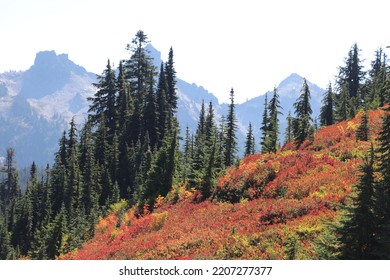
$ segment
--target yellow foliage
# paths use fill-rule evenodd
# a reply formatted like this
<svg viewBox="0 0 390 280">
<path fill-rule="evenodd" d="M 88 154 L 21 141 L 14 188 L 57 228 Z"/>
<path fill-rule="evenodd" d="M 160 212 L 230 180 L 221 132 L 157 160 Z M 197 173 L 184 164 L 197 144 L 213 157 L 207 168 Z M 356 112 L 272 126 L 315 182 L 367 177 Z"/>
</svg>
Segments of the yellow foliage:
<svg viewBox="0 0 390 280">
<path fill-rule="evenodd" d="M 150 225 L 150 229 L 153 231 L 157 231 L 161 229 L 164 225 L 166 221 L 168 216 L 168 212 L 166 211 L 165 211 L 161 213 L 155 213 L 151 215 L 152 219 L 152 221 Z"/>
<path fill-rule="evenodd" d="M 110 240 L 113 241 L 121 232 L 122 231 L 118 228 L 116 228 L 111 232 L 110 236 Z"/>
<path fill-rule="evenodd" d="M 108 227 L 108 223 L 106 219 L 101 218 L 97 226 L 96 225 L 97 232 L 104 234 L 106 231 Z"/>
<path fill-rule="evenodd" d="M 112 213 L 119 212 L 121 210 L 125 211 L 127 209 L 128 205 L 128 201 L 124 199 L 121 199 L 120 201 L 111 205 L 110 206 L 110 211 L 108 212 Z"/>
<path fill-rule="evenodd" d="M 164 201 L 164 197 L 160 195 L 157 195 L 159 196 L 155 199 L 154 208 L 158 208 L 162 206 Z"/>
<path fill-rule="evenodd" d="M 348 121 L 347 124 L 347 132 L 353 132 L 357 130 L 358 126 L 355 122 L 351 121 Z"/>
</svg>

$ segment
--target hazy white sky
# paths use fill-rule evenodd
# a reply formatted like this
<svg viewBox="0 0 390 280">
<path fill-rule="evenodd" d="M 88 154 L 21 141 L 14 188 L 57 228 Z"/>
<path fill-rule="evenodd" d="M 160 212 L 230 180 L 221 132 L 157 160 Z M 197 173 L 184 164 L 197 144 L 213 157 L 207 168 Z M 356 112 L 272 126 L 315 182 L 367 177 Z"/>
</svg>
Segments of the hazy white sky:
<svg viewBox="0 0 390 280">
<path fill-rule="evenodd" d="M 324 88 L 332 81 L 352 45 L 356 42 L 362 51 L 361 56 L 368 64 L 373 58 L 376 49 L 390 44 L 390 1 L 376 0 L 363 1 L 335 0 L 276 0 L 268 1 L 242 0 L 238 1 L 228 0 L 104 0 L 0 0 L 0 72 L 11 70 L 25 70 L 32 66 L 37 51 L 50 50 L 69 54 L 69 58 L 89 71 L 100 74 L 104 68 L 108 57 L 115 63 L 129 56 L 125 48 L 138 30 L 142 29 L 156 48 L 161 51 L 164 61 L 172 45 L 178 78 L 201 85 L 214 94 L 222 101 L 227 101 L 231 86 L 235 89 L 237 103 L 270 90 L 293 71 Z"/>
</svg>

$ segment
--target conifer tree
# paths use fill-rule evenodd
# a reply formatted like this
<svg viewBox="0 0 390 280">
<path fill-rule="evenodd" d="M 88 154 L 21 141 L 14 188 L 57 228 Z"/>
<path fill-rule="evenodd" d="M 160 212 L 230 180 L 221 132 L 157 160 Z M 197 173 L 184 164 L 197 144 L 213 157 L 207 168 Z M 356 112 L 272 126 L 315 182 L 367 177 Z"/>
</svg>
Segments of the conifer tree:
<svg viewBox="0 0 390 280">
<path fill-rule="evenodd" d="M 148 134 L 151 148 L 157 148 L 159 143 L 160 136 L 159 135 L 159 130 L 157 106 L 156 95 L 154 91 L 154 84 L 153 77 L 151 74 L 150 79 L 150 87 L 145 100 L 145 105 L 144 109 L 143 118 L 144 123 L 143 126 L 143 132 Z"/>
<path fill-rule="evenodd" d="M 51 197 L 52 213 L 54 215 L 58 213 L 65 199 L 65 195 L 68 182 L 68 175 L 67 170 L 68 160 L 66 155 L 67 153 L 67 142 L 66 132 L 64 131 L 62 136 L 59 142 L 59 150 L 55 156 L 55 162 L 51 171 L 50 174 Z"/>
<path fill-rule="evenodd" d="M 312 132 L 311 122 L 312 120 L 311 116 L 312 112 L 310 101 L 311 96 L 309 87 L 306 80 L 304 78 L 301 94 L 293 105 L 295 109 L 295 113 L 296 117 L 293 121 L 293 133 L 295 142 L 298 148 L 303 142 Z"/>
<path fill-rule="evenodd" d="M 368 141 L 369 132 L 368 121 L 368 115 L 366 110 L 365 110 L 361 118 L 361 121 L 356 132 L 356 139 L 362 141 Z"/>
<path fill-rule="evenodd" d="M 269 122 L 267 128 L 267 133 L 269 136 L 269 140 L 267 144 L 270 146 L 265 149 L 269 152 L 276 152 L 278 147 L 279 124 L 278 115 L 282 113 L 278 110 L 281 109 L 279 97 L 278 93 L 277 88 L 274 88 L 273 95 L 270 101 L 268 106 L 269 112 Z"/>
<path fill-rule="evenodd" d="M 246 136 L 245 149 L 244 156 L 246 156 L 250 154 L 254 154 L 254 138 L 252 129 L 252 125 L 250 121 L 249 123 L 248 132 Z"/>
<path fill-rule="evenodd" d="M 340 91 L 339 95 L 337 96 L 336 113 L 335 111 L 337 121 L 342 121 L 346 120 L 351 117 L 352 117 L 353 113 L 350 112 L 353 110 L 351 106 L 351 101 L 348 90 L 346 84 L 343 84 Z"/>
<path fill-rule="evenodd" d="M 226 128 L 225 151 L 225 166 L 229 166 L 233 165 L 236 158 L 237 146 L 237 138 L 236 134 L 237 128 L 235 112 L 234 96 L 234 92 L 233 87 L 230 92 L 230 101 L 228 113 L 226 120 Z"/>
<path fill-rule="evenodd" d="M 66 245 L 66 241 L 68 234 L 68 229 L 67 216 L 66 210 L 63 204 L 50 226 L 47 243 L 47 254 L 48 258 L 53 259 L 65 252 Z"/>
<path fill-rule="evenodd" d="M 374 150 L 372 144 L 369 156 L 365 158 L 364 164 L 362 165 L 360 169 L 362 173 L 359 184 L 356 186 L 357 190 L 357 195 L 353 200 L 352 206 L 348 207 L 346 216 L 338 232 L 340 236 L 341 248 L 341 259 L 373 259 L 373 249 L 376 243 L 375 238 L 376 227 L 374 214 L 373 210 L 374 206 L 373 200 L 374 190 Z"/>
<path fill-rule="evenodd" d="M 348 91 L 348 95 L 351 100 L 351 106 L 355 108 L 352 112 L 356 112 L 356 108 L 357 108 L 361 105 L 363 98 L 361 95 L 360 89 L 365 75 L 361 61 L 359 55 L 360 50 L 356 43 L 351 47 L 347 58 L 345 58 L 345 65 L 339 68 L 338 83 L 340 87 L 345 84 Z"/>
<path fill-rule="evenodd" d="M 125 61 L 124 65 L 127 79 L 129 84 L 130 90 L 134 104 L 134 110 L 128 125 L 128 131 L 127 133 L 129 137 L 127 141 L 128 145 L 135 144 L 138 140 L 143 141 L 146 132 L 145 132 L 143 127 L 144 113 L 144 108 L 146 104 L 146 97 L 151 88 L 154 86 L 154 79 L 156 75 L 156 70 L 152 60 L 153 60 L 146 48 L 146 46 L 149 42 L 148 37 L 141 29 L 135 35 L 132 41 L 132 43 L 127 45 L 127 50 L 129 50 L 131 54 L 130 58 Z"/>
<path fill-rule="evenodd" d="M 215 134 L 215 128 L 216 130 L 215 123 L 215 118 L 213 106 L 212 102 L 210 100 L 209 104 L 208 111 L 205 119 L 204 128 L 205 141 L 206 147 L 211 147 L 212 143 L 214 142 Z"/>
<path fill-rule="evenodd" d="M 168 60 L 166 64 L 165 65 L 165 70 L 167 86 L 167 99 L 171 109 L 171 112 L 174 113 L 177 111 L 178 103 L 177 105 L 178 99 L 178 98 L 176 94 L 176 72 L 174 66 L 173 55 L 173 51 L 172 46 L 169 51 Z"/>
<path fill-rule="evenodd" d="M 70 219 L 71 219 L 75 209 L 77 209 L 80 203 L 82 188 L 82 183 L 81 172 L 79 168 L 79 147 L 76 124 L 72 118 L 68 135 L 67 151 L 68 165 L 67 172 L 68 174 L 67 179 L 68 177 L 66 188 L 65 187 L 64 200 L 65 206 Z"/>
<path fill-rule="evenodd" d="M 204 132 L 205 148 L 204 163 L 202 183 L 200 185 L 200 190 L 204 198 L 209 197 L 213 188 L 214 188 L 216 176 L 219 171 L 219 169 L 216 162 L 218 157 L 217 152 L 218 146 L 217 141 L 218 141 L 216 124 L 215 123 L 215 118 L 213 106 L 212 102 L 210 101 L 207 115 L 205 119 L 205 127 Z"/>
<path fill-rule="evenodd" d="M 387 57 L 385 53 L 383 52 L 382 47 L 375 52 L 375 59 L 371 63 L 371 70 L 367 73 L 369 74 L 369 78 L 367 82 L 368 90 L 367 96 L 365 96 L 365 105 L 373 109 L 384 106 L 385 102 L 385 90 L 387 75 L 387 67 L 386 63 Z"/>
<path fill-rule="evenodd" d="M 99 197 L 101 188 L 100 184 L 100 180 L 98 172 L 98 168 L 96 164 L 93 144 L 94 144 L 92 136 L 92 128 L 89 122 L 87 122 L 82 130 L 82 134 L 80 142 L 80 169 L 82 173 L 83 185 L 82 194 L 82 201 L 85 214 L 88 218 L 90 222 L 90 230 L 92 231 L 96 222 L 97 222 L 99 206 Z"/>
<path fill-rule="evenodd" d="M 120 62 L 118 72 L 117 83 L 116 87 L 118 92 L 116 104 L 117 104 L 117 115 L 116 117 L 118 121 L 118 128 L 120 135 L 124 133 L 126 129 L 129 119 L 133 113 L 134 107 L 133 100 L 129 90 L 130 89 L 129 84 L 125 76 L 125 72 L 122 60 Z"/>
<path fill-rule="evenodd" d="M 269 122 L 268 109 L 268 99 L 267 94 L 266 92 L 264 104 L 264 109 L 262 119 L 262 123 L 260 129 L 262 131 L 261 144 L 260 142 L 261 147 L 261 151 L 262 153 L 266 153 L 270 151 L 268 149 L 270 145 L 269 144 L 268 126 Z"/>
<path fill-rule="evenodd" d="M 15 149 L 13 148 L 7 148 L 6 150 L 6 154 L 5 169 L 7 176 L 5 182 L 4 181 L 5 187 L 5 205 L 6 207 L 16 199 L 20 197 L 21 196 L 21 192 L 18 180 L 18 174 L 17 170 L 15 166 Z"/>
<path fill-rule="evenodd" d="M 334 124 L 334 104 L 333 100 L 334 98 L 331 83 L 329 83 L 327 91 L 326 91 L 322 100 L 323 105 L 322 106 L 320 110 L 320 125 L 323 126 L 328 126 Z"/>
<path fill-rule="evenodd" d="M 31 242 L 33 239 L 33 216 L 32 197 L 31 193 L 27 193 L 27 194 L 18 199 L 15 203 L 15 210 L 14 215 L 15 215 L 12 227 L 12 243 L 14 247 L 19 247 L 21 255 L 26 255 L 30 248 Z"/>
<path fill-rule="evenodd" d="M 179 166 L 180 170 L 180 180 L 185 183 L 187 183 L 188 177 L 191 171 L 192 162 L 193 158 L 193 149 L 192 136 L 190 133 L 189 127 L 187 125 L 186 127 L 186 131 L 184 141 L 184 145 L 182 154 L 181 159 L 181 166 Z"/>
<path fill-rule="evenodd" d="M 141 204 L 144 200 L 151 208 L 153 208 L 154 202 L 158 195 L 164 196 L 168 193 L 172 186 L 175 168 L 175 161 L 176 145 L 177 141 L 176 136 L 176 132 L 173 132 L 170 137 L 166 139 L 163 146 L 157 152 L 154 158 L 153 158 L 145 180 L 145 187 L 142 193 L 141 199 L 142 197 Z"/>
<path fill-rule="evenodd" d="M 387 73 L 387 77 L 384 83 L 384 85 L 382 89 L 384 102 L 382 103 L 386 104 L 390 104 L 390 73 Z"/>
<path fill-rule="evenodd" d="M 159 143 L 159 147 L 160 147 L 165 136 L 165 131 L 167 130 L 168 126 L 168 119 L 169 119 L 168 115 L 170 114 L 169 110 L 168 97 L 168 85 L 166 79 L 165 71 L 164 68 L 164 64 L 162 63 L 160 68 L 160 72 L 159 77 L 157 88 L 157 101 L 158 121 Z"/>
<path fill-rule="evenodd" d="M 205 127 L 206 117 L 204 101 L 202 100 L 201 110 L 200 110 L 195 139 L 191 171 L 189 175 L 189 183 L 190 187 L 197 187 L 198 183 L 204 176 L 204 165 L 206 156 L 205 131 L 206 131 Z"/>
<path fill-rule="evenodd" d="M 217 151 L 216 138 L 212 138 L 210 145 L 208 148 L 208 151 L 206 159 L 204 173 L 204 177 L 202 181 L 200 190 L 203 196 L 203 198 L 207 198 L 210 197 L 211 191 L 214 187 L 215 185 L 216 173 L 217 175 L 216 163 L 215 165 L 217 155 L 216 154 Z"/>
<path fill-rule="evenodd" d="M 382 129 L 378 136 L 379 146 L 377 150 L 379 159 L 378 171 L 381 175 L 381 179 L 378 183 L 375 194 L 375 206 L 376 222 L 378 226 L 378 230 L 376 238 L 378 245 L 375 249 L 375 255 L 381 259 L 390 259 L 390 239 L 389 235 L 390 229 L 390 107 L 386 107 L 384 117 L 383 115 Z"/>
<path fill-rule="evenodd" d="M 149 42 L 148 37 L 142 30 L 138 30 L 135 36 L 132 41 L 132 43 L 127 45 L 127 50 L 131 51 L 131 58 L 125 61 L 125 66 L 127 70 L 127 74 L 126 76 L 130 83 L 131 91 L 135 96 L 135 101 L 143 103 L 144 97 L 150 88 L 149 84 L 150 80 L 149 78 L 151 74 L 155 75 L 155 68 L 152 62 L 152 58 L 146 49 L 146 46 Z"/>
<path fill-rule="evenodd" d="M 13 248 L 11 244 L 10 235 L 7 228 L 6 224 L 3 217 L 0 217 L 0 260 L 7 260 L 12 258 L 13 252 Z"/>
<path fill-rule="evenodd" d="M 90 115 L 90 120 L 95 126 L 101 119 L 101 115 L 105 116 L 104 117 L 105 125 L 107 128 L 108 136 L 110 136 L 109 143 L 111 143 L 113 135 L 116 131 L 117 127 L 117 105 L 116 103 L 117 83 L 115 75 L 115 71 L 111 67 L 110 61 L 108 60 L 106 68 L 101 75 L 98 76 L 98 82 L 93 85 L 98 89 L 93 97 L 87 99 L 92 102 L 92 103 L 88 111 Z"/>
<path fill-rule="evenodd" d="M 285 133 L 285 137 L 284 144 L 290 143 L 293 139 L 293 118 L 291 116 L 291 112 L 289 111 L 287 118 L 287 125 Z"/>
</svg>

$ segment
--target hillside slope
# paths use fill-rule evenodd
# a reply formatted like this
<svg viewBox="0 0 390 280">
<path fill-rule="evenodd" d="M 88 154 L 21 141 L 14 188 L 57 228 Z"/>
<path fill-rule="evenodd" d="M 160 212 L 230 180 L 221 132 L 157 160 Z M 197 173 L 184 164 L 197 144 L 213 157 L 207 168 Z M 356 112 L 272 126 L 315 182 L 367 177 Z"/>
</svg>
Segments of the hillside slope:
<svg viewBox="0 0 390 280">
<path fill-rule="evenodd" d="M 86 243 L 82 248 L 60 257 L 60 259 L 318 259 L 313 244 L 322 238 L 325 226 L 324 220 L 331 221 L 338 217 L 337 204 L 346 204 L 358 178 L 358 168 L 365 153 L 369 148 L 371 142 L 357 141 L 355 136 L 361 117 L 361 112 L 355 119 L 343 122 L 317 131 L 312 139 L 307 140 L 299 150 L 284 148 L 276 154 L 253 155 L 243 159 L 238 167 L 231 167 L 219 180 L 212 200 L 196 203 L 198 194 L 192 190 L 187 190 L 181 185 L 175 187 L 165 199 L 159 199 L 155 211 L 142 217 L 135 217 L 133 209 L 124 211 L 125 203 L 112 206 L 113 212 L 105 218 L 101 219 L 96 228 L 95 237 Z M 375 141 L 376 135 L 380 129 L 382 110 L 369 112 L 370 140 Z"/>
</svg>

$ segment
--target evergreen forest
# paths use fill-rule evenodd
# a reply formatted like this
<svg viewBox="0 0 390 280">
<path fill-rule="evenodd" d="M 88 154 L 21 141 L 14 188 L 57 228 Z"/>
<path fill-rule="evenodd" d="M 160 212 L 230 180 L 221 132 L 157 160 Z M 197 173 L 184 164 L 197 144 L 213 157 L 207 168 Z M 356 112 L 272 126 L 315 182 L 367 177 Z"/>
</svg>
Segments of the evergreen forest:
<svg viewBox="0 0 390 280">
<path fill-rule="evenodd" d="M 352 45 L 338 71 L 335 82 L 324 91 L 320 116 L 312 116 L 310 88 L 305 78 L 293 111 L 283 117 L 278 88 L 274 88 L 271 95 L 265 97 L 264 112 L 261 117 L 261 139 L 255 139 L 252 123 L 248 123 L 244 157 L 238 155 L 234 88 L 226 90 L 230 98 L 227 114 L 218 122 L 215 117 L 213 103 L 206 100 L 202 103 L 196 131 L 179 131 L 176 73 L 173 48 L 169 49 L 168 58 L 157 70 L 145 46 L 149 43 L 148 36 L 140 29 L 126 48 L 130 56 L 120 61 L 116 69 L 108 59 L 106 67 L 97 78 L 95 95 L 89 99 L 90 105 L 86 122 L 78 125 L 73 119 L 59 140 L 54 165 L 41 168 L 32 161 L 26 186 L 21 186 L 13 147 L 7 148 L 5 164 L 0 170 L 0 259 L 310 259 L 390 259 L 390 70 L 384 49 L 378 48 L 368 70 L 364 68 L 358 44 Z M 287 131 L 280 132 L 279 118 L 287 118 Z"/>
</svg>

